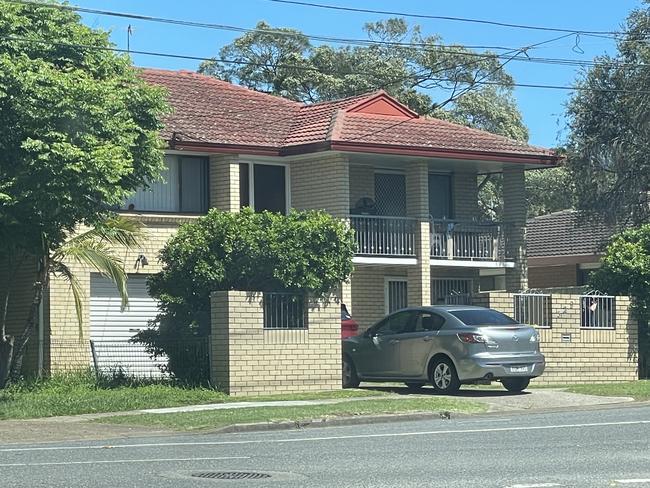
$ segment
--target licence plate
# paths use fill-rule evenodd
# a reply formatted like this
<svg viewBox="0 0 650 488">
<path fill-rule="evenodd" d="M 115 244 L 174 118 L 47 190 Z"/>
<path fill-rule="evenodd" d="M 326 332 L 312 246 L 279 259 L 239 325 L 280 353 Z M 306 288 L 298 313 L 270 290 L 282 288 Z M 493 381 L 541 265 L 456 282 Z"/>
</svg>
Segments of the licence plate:
<svg viewBox="0 0 650 488">
<path fill-rule="evenodd" d="M 528 372 L 528 367 L 524 366 L 520 367 L 510 367 L 510 372 L 513 373 L 524 373 Z"/>
</svg>

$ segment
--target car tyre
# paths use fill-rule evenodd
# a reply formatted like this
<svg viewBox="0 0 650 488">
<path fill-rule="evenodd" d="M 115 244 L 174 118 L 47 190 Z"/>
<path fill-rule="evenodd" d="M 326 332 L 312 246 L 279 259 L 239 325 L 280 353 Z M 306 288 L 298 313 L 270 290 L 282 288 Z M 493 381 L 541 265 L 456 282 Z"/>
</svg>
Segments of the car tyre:
<svg viewBox="0 0 650 488">
<path fill-rule="evenodd" d="M 357 388 L 360 383 L 354 364 L 350 358 L 344 355 L 342 363 L 342 384 L 343 388 Z"/>
<path fill-rule="evenodd" d="M 455 367 L 449 358 L 441 358 L 436 360 L 431 369 L 430 379 L 435 391 L 439 393 L 450 394 L 457 392 L 460 387 L 460 382 Z"/>
<path fill-rule="evenodd" d="M 530 382 L 530 378 L 502 378 L 501 382 L 505 389 L 511 392 L 520 392 L 526 389 Z"/>
<path fill-rule="evenodd" d="M 405 382 L 406 387 L 411 391 L 417 391 L 421 389 L 425 384 L 424 382 Z"/>
</svg>

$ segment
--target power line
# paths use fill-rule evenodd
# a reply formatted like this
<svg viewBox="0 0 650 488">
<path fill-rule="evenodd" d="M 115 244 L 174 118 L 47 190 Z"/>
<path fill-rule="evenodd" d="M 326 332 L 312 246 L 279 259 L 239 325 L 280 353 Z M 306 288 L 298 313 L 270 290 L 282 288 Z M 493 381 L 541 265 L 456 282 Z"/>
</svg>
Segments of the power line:
<svg viewBox="0 0 650 488">
<path fill-rule="evenodd" d="M 552 32 L 559 32 L 576 34 L 607 35 L 617 35 L 622 33 L 615 31 L 594 31 L 578 29 L 556 28 L 551 27 L 509 23 L 479 19 L 466 18 L 446 16 L 440 16 L 412 13 L 348 7 L 293 0 L 267 0 L 272 2 L 279 3 L 296 5 L 342 11 L 378 14 L 405 17 L 472 23 L 491 25 L 503 27 Z"/>
<path fill-rule="evenodd" d="M 499 46 L 459 46 L 456 50 L 454 45 L 419 43 L 409 43 L 368 39 L 342 38 L 299 33 L 310 39 L 335 43 L 357 45 L 382 45 L 407 48 L 415 50 L 424 50 L 428 52 L 437 52 L 445 54 L 459 54 L 463 56 L 490 59 L 504 59 L 510 61 L 512 52 L 522 51 L 527 53 L 525 57 L 516 57 L 513 61 L 563 65 L 569 66 L 588 67 L 610 63 L 599 63 L 584 60 L 565 58 L 554 58 L 529 56 L 526 51 L 537 48 L 541 45 L 559 40 L 585 31 L 571 31 L 563 36 L 521 48 L 514 48 Z M 287 36 L 297 35 L 283 30 L 273 29 L 253 29 L 234 26 L 149 16 L 120 12 L 86 8 L 71 5 L 49 4 L 26 0 L 0 0 L 9 3 L 50 8 L 117 17 L 193 27 L 230 31 L 244 33 L 262 33 Z M 511 53 L 478 53 L 469 51 L 461 51 L 460 49 L 486 49 L 507 50 Z M 613 65 L 621 66 L 621 63 L 611 63 Z"/>
<path fill-rule="evenodd" d="M 80 49 L 106 51 L 124 54 L 134 54 L 146 56 L 159 57 L 197 61 L 213 61 L 228 64 L 259 66 L 267 66 L 267 64 L 242 61 L 168 53 L 162 52 L 133 50 L 129 51 L 115 47 L 96 46 L 26 38 L 15 36 L 0 36 L 0 38 L 22 42 L 41 44 L 49 44 Z M 586 91 L 616 93 L 650 94 L 650 90 L 638 90 L 597 88 L 574 86 L 512 82 L 508 83 L 486 81 L 475 82 L 477 85 L 500 86 L 574 91 Z M 336 74 L 336 72 L 329 72 L 321 70 L 315 67 L 281 64 L 276 67 L 290 68 L 298 70 L 313 71 L 328 74 Z M 427 78 L 427 81 L 453 83 L 459 81 L 449 78 Z M 365 72 L 350 72 L 344 74 L 372 74 Z"/>
</svg>

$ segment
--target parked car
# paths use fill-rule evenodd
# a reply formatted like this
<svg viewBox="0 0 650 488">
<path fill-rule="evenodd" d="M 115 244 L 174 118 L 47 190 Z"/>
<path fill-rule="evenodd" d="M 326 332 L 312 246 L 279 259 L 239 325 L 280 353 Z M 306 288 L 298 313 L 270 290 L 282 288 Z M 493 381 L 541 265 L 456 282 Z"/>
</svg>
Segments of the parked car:
<svg viewBox="0 0 650 488">
<path fill-rule="evenodd" d="M 341 338 L 345 339 L 349 337 L 355 336 L 358 334 L 359 326 L 357 322 L 353 320 L 345 304 L 341 304 Z"/>
<path fill-rule="evenodd" d="M 433 306 L 403 309 L 389 315 L 371 327 L 364 334 L 343 340 L 343 387 L 357 387 L 361 381 L 403 381 L 410 389 L 418 389 L 429 381 L 437 391 L 443 393 L 454 393 L 463 384 L 499 380 L 507 390 L 519 392 L 528 387 L 530 379 L 541 375 L 545 368 L 545 358 L 540 352 L 538 334 L 534 328 L 519 323 L 504 314 L 488 308 L 469 306 Z"/>
</svg>

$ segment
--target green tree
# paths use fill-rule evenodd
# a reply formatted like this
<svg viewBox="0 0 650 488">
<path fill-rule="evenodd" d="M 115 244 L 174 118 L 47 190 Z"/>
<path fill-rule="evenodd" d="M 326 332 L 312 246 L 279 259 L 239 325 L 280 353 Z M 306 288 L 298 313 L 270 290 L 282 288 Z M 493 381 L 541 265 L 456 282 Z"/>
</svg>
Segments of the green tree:
<svg viewBox="0 0 650 488">
<path fill-rule="evenodd" d="M 79 223 L 101 227 L 113 207 L 118 206 L 128 194 L 158 177 L 163 164 L 161 142 L 159 136 L 160 118 L 167 110 L 163 92 L 147 85 L 140 79 L 129 58 L 112 52 L 107 33 L 94 30 L 81 24 L 79 16 L 70 11 L 1 1 L 0 15 L 0 262 L 5 262 L 11 276 L 23 255 L 38 262 L 38 271 L 34 277 L 34 297 L 30 318 L 15 350 L 22 351 L 37 308 L 49 279 L 47 273 L 52 270 L 53 259 Z M 3 330 L 0 336 L 0 351 L 7 351 L 9 339 Z M 83 49 L 84 44 L 99 49 Z M 14 356 L 14 365 L 21 360 Z"/>
<path fill-rule="evenodd" d="M 185 362 L 174 357 L 175 353 L 187 352 L 174 346 L 180 343 L 208 335 L 210 331 L 210 293 L 219 290 L 232 290 L 307 293 L 317 296 L 326 296 L 351 275 L 355 244 L 352 231 L 341 221 L 321 211 L 293 212 L 286 216 L 269 212 L 255 213 L 247 208 L 238 213 L 226 213 L 213 209 L 205 216 L 181 227 L 176 235 L 169 240 L 161 252 L 162 271 L 148 279 L 149 291 L 159 302 L 160 313 L 153 328 L 139 333 L 138 340 L 147 344 L 153 354 L 167 354 L 170 358 L 170 366 L 176 377 L 188 380 L 197 375 L 196 369 L 190 371 L 180 368 Z M 197 374 L 205 374 L 207 369 L 202 367 Z"/>
<path fill-rule="evenodd" d="M 650 46 L 647 42 L 650 32 L 650 11 L 647 6 L 631 12 L 625 26 L 625 35 L 618 40 L 616 55 L 597 57 L 595 66 L 589 69 L 577 84 L 578 89 L 568 105 L 570 134 L 568 142 L 568 168 L 575 186 L 578 208 L 606 221 L 637 224 L 650 221 L 650 209 L 648 194 L 650 187 L 650 122 L 649 118 L 650 96 L 650 71 L 646 68 L 650 61 Z"/>
<path fill-rule="evenodd" d="M 410 27 L 402 18 L 365 24 L 364 29 L 371 43 L 367 45 L 335 47 L 325 44 L 313 46 L 305 35 L 298 30 L 273 28 L 264 22 L 258 23 L 254 31 L 247 33 L 221 49 L 219 58 L 202 63 L 198 71 L 260 91 L 308 103 L 337 99 L 383 89 L 420 114 L 440 116 L 474 127 L 480 128 L 521 140 L 527 139 L 528 133 L 512 98 L 512 77 L 502 68 L 503 61 L 492 53 L 475 53 L 461 46 L 442 44 L 440 36 L 423 36 L 419 26 Z M 482 85 L 477 81 L 488 81 L 499 85 Z"/>
</svg>

